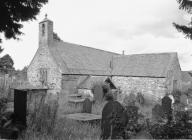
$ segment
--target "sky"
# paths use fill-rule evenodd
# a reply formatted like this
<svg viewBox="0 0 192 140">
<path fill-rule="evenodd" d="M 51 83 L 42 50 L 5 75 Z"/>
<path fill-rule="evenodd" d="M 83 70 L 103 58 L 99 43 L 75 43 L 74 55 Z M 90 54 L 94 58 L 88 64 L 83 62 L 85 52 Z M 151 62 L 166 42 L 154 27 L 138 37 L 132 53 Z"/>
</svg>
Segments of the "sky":
<svg viewBox="0 0 192 140">
<path fill-rule="evenodd" d="M 176 0 L 102 0 L 49 0 L 49 3 L 42 8 L 41 11 L 37 17 L 37 20 L 25 22 L 21 31 L 25 34 L 20 36 L 20 40 L 9 40 L 3 39 L 3 43 L 1 45 L 4 49 L 3 53 L 0 56 L 8 54 L 13 58 L 15 64 L 14 65 L 16 69 L 21 69 L 25 66 L 29 65 L 37 50 L 38 46 L 38 23 L 44 19 L 45 14 L 47 14 L 49 19 L 54 22 L 54 32 L 56 32 L 63 41 L 87 46 L 105 50 L 120 53 L 124 50 L 126 55 L 133 54 L 148 53 L 171 52 L 177 52 L 182 70 L 192 70 L 192 40 L 186 39 L 183 34 L 178 32 L 171 23 L 175 22 L 181 24 L 187 24 L 191 19 L 190 15 L 179 9 L 179 5 Z"/>
</svg>

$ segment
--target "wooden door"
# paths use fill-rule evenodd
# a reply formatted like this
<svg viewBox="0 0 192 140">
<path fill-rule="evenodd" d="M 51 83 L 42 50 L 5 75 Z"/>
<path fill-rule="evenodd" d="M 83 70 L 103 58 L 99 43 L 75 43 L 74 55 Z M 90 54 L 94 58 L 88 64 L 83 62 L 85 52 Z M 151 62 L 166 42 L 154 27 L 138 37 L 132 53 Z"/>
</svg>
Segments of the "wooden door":
<svg viewBox="0 0 192 140">
<path fill-rule="evenodd" d="M 14 107 L 15 121 L 17 121 L 23 125 L 26 126 L 26 118 L 27 102 L 27 91 L 17 90 L 15 88 L 14 93 Z"/>
</svg>

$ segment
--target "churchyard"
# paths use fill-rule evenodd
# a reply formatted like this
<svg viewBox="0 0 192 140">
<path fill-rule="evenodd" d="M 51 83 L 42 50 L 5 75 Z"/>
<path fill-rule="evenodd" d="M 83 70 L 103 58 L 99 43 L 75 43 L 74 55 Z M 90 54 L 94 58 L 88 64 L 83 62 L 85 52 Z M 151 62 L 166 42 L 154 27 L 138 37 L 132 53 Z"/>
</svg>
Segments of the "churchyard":
<svg viewBox="0 0 192 140">
<path fill-rule="evenodd" d="M 45 103 L 46 96 L 38 88 L 38 92 L 28 93 L 31 99 L 27 98 L 27 103 L 29 103 L 30 108 L 27 109 L 26 118 L 26 128 L 18 127 L 15 128 L 23 130 L 18 134 L 18 139 L 24 140 L 25 139 L 44 139 L 48 140 L 57 139 L 108 139 L 137 139 L 141 138 L 154 139 L 160 139 L 187 138 L 192 139 L 191 132 L 192 132 L 190 111 L 185 111 L 186 105 L 180 102 L 181 92 L 178 91 L 172 92 L 176 103 L 172 104 L 171 98 L 167 96 L 156 102 L 152 100 L 144 98 L 143 93 L 134 93 L 133 91 L 120 102 L 118 99 L 122 96 L 120 91 L 116 90 L 111 91 L 110 89 L 102 93 L 100 89 L 94 94 L 96 99 L 93 99 L 92 96 L 86 95 L 80 95 L 74 94 L 70 95 L 67 91 L 63 91 L 59 97 L 54 100 Z M 14 127 L 9 121 L 11 118 L 1 118 L 1 128 L 7 128 L 8 130 Z M 1 98 L 1 114 L 3 114 L 6 109 L 8 101 L 4 98 Z M 32 96 L 38 96 L 35 101 Z M 5 132 L 8 136 L 11 133 Z M 22 91 L 23 94 L 26 91 Z M 99 96 L 95 94 L 101 94 Z M 9 120 L 5 121 L 5 119 Z"/>
</svg>

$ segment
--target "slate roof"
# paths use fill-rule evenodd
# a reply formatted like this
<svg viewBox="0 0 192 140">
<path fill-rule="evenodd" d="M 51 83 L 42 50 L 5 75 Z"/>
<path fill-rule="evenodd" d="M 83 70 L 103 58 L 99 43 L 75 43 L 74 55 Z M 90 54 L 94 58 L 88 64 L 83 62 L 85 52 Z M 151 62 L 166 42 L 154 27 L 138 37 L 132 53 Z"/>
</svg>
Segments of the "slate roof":
<svg viewBox="0 0 192 140">
<path fill-rule="evenodd" d="M 113 68 L 112 75 L 125 76 L 132 76 L 151 77 L 165 77 L 167 76 L 167 72 L 171 66 L 172 63 L 175 58 L 177 58 L 177 53 L 154 53 L 150 54 L 140 54 L 128 55 L 117 57 L 113 59 Z"/>
<path fill-rule="evenodd" d="M 54 41 L 53 45 L 49 47 L 49 49 L 57 64 L 61 69 L 63 74 L 79 74 L 98 75 L 109 75 L 110 67 L 109 65 L 111 60 L 113 56 L 117 56 L 118 54 L 101 50 L 83 46 L 65 42 L 61 41 Z"/>
<path fill-rule="evenodd" d="M 181 80 L 184 82 L 192 82 L 192 77 L 189 73 L 188 71 L 182 71 L 181 74 Z"/>
<path fill-rule="evenodd" d="M 167 72 L 171 66 L 174 59 L 178 59 L 176 52 L 166 53 L 159 53 L 143 54 L 123 55 L 93 48 L 61 41 L 54 41 L 53 44 L 49 48 L 50 51 L 55 61 L 60 68 L 63 74 L 78 74 L 107 76 L 111 75 L 122 76 L 129 76 L 152 77 L 167 77 Z"/>
</svg>

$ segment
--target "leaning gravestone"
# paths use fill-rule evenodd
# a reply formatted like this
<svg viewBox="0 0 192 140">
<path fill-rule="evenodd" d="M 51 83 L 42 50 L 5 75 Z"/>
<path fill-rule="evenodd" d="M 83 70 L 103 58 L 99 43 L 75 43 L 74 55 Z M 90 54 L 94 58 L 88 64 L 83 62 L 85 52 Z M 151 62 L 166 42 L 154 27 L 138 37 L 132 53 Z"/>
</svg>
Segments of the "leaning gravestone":
<svg viewBox="0 0 192 140">
<path fill-rule="evenodd" d="M 152 120 L 156 121 L 160 121 L 161 120 L 163 116 L 162 115 L 163 113 L 162 106 L 158 104 L 156 104 L 152 109 Z"/>
<path fill-rule="evenodd" d="M 123 135 L 124 129 L 127 123 L 127 116 L 122 105 L 118 102 L 117 101 L 113 101 L 111 100 L 105 105 L 102 111 L 101 129 L 101 139 L 109 139 L 107 138 L 116 139 L 122 138 L 124 137 Z"/>
<path fill-rule="evenodd" d="M 86 98 L 83 103 L 83 106 L 82 113 L 91 113 L 92 111 L 92 103 L 89 98 Z"/>
<path fill-rule="evenodd" d="M 171 119 L 172 115 L 172 102 L 171 98 L 166 95 L 166 96 L 162 98 L 162 109 L 165 116 L 168 120 L 169 122 L 172 118 Z"/>
</svg>

